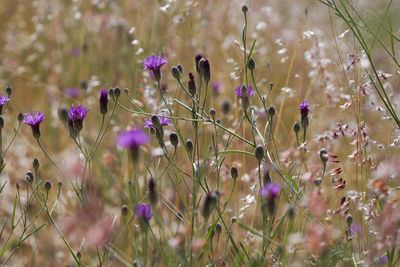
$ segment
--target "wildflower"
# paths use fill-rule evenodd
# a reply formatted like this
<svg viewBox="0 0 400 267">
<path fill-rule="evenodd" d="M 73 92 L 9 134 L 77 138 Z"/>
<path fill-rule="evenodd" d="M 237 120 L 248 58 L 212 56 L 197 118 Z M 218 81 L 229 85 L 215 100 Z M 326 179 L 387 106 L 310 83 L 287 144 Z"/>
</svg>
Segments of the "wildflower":
<svg viewBox="0 0 400 267">
<path fill-rule="evenodd" d="M 245 97 L 250 97 L 254 95 L 255 93 L 255 91 L 252 91 L 252 86 L 249 86 L 248 89 L 248 91 L 245 85 L 242 85 L 242 86 L 235 88 L 236 93 L 238 97 L 243 99 Z"/>
<path fill-rule="evenodd" d="M 153 55 L 147 58 L 143 61 L 144 67 L 145 70 L 149 70 L 153 72 L 155 79 L 159 82 L 161 78 L 161 74 L 160 69 L 162 66 L 163 65 L 167 63 L 167 59 L 163 57 Z"/>
<path fill-rule="evenodd" d="M 102 89 L 100 93 L 99 99 L 100 107 L 100 113 L 104 115 L 107 113 L 108 109 L 108 103 L 109 99 L 108 98 L 108 94 L 107 90 L 103 89 Z"/>
<path fill-rule="evenodd" d="M 215 82 L 212 84 L 212 88 L 215 95 L 219 95 L 221 92 L 223 88 L 222 85 L 223 84 L 219 82 Z"/>
<path fill-rule="evenodd" d="M 2 111 L 3 105 L 4 105 L 10 100 L 8 96 L 10 95 L 1 96 L 1 93 L 0 95 L 0 113 L 2 113 Z"/>
<path fill-rule="evenodd" d="M 36 112 L 32 114 L 27 113 L 26 115 L 25 113 L 25 119 L 22 121 L 26 124 L 31 126 L 33 135 L 35 138 L 39 138 L 40 136 L 40 130 L 39 128 L 40 124 L 44 119 L 45 118 L 43 113 L 41 112 Z"/>
<path fill-rule="evenodd" d="M 196 72 L 199 73 L 200 73 L 200 68 L 199 63 L 202 58 L 202 55 L 201 54 L 197 54 L 195 57 L 195 62 Z"/>
<path fill-rule="evenodd" d="M 152 116 L 152 117 L 149 117 L 144 123 L 144 127 L 149 128 L 157 128 L 157 122 L 155 123 L 153 122 L 153 118 L 154 117 L 158 118 L 160 126 L 162 127 L 164 126 L 168 126 L 170 121 L 170 119 L 163 116 Z M 155 118 L 154 120 L 156 120 Z"/>
<path fill-rule="evenodd" d="M 172 132 L 170 135 L 170 140 L 171 144 L 175 147 L 177 146 L 179 142 L 178 135 L 176 133 Z"/>
<path fill-rule="evenodd" d="M 189 93 L 194 97 L 196 93 L 196 86 L 193 73 L 190 72 L 189 74 L 188 89 Z"/>
<path fill-rule="evenodd" d="M 82 130 L 83 126 L 83 120 L 88 112 L 90 110 L 82 106 L 76 106 L 78 107 L 71 106 L 70 110 L 69 111 L 69 118 L 72 123 L 74 130 L 79 133 Z"/>
<path fill-rule="evenodd" d="M 181 73 L 179 69 L 177 68 L 179 67 L 174 67 L 176 66 L 172 67 L 171 71 L 172 75 L 176 80 L 180 80 L 180 77 Z"/>
<path fill-rule="evenodd" d="M 299 107 L 299 110 L 301 114 L 301 124 L 305 130 L 308 127 L 309 123 L 308 114 L 310 110 L 308 105 L 307 100 L 304 100 Z"/>
<path fill-rule="evenodd" d="M 262 187 L 259 192 L 263 200 L 262 208 L 262 212 L 266 215 L 268 214 L 272 215 L 275 209 L 275 200 L 279 194 L 281 189 L 281 185 L 276 183 L 269 183 Z"/>
<path fill-rule="evenodd" d="M 193 143 L 191 139 L 187 139 L 185 143 L 186 145 L 187 150 L 189 153 L 190 154 L 192 153 L 193 149 Z"/>
<path fill-rule="evenodd" d="M 208 59 L 205 59 L 202 65 L 202 72 L 204 79 L 206 82 L 207 84 L 210 81 L 211 77 L 210 69 L 210 65 Z"/>
<path fill-rule="evenodd" d="M 49 191 L 51 188 L 51 182 L 47 180 L 44 184 L 44 189 L 47 191 L 45 192 L 49 192 Z"/>
<path fill-rule="evenodd" d="M 139 129 L 130 129 L 132 130 L 125 131 L 119 134 L 116 141 L 117 145 L 129 149 L 131 153 L 132 159 L 135 163 L 139 158 L 139 147 L 142 145 L 149 143 L 150 139 L 149 137 L 143 130 Z"/>
<path fill-rule="evenodd" d="M 150 205 L 142 203 L 138 205 L 136 209 L 136 217 L 138 218 L 140 226 L 142 227 L 142 229 L 146 231 L 148 228 L 150 219 L 154 216 L 151 214 L 151 210 Z"/>
</svg>

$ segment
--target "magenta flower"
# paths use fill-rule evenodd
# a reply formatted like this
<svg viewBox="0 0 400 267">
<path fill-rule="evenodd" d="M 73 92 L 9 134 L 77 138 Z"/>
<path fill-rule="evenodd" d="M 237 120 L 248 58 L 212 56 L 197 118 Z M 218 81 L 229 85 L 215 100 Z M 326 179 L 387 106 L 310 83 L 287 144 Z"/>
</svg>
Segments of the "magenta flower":
<svg viewBox="0 0 400 267">
<path fill-rule="evenodd" d="M 116 141 L 119 146 L 126 148 L 136 148 L 140 146 L 140 145 L 144 145 L 150 142 L 150 137 L 141 129 L 133 129 L 131 130 L 125 131 L 119 134 Z"/>
<path fill-rule="evenodd" d="M 302 117 L 307 117 L 310 110 L 308 105 L 307 100 L 304 100 L 299 107 L 299 111 L 300 111 Z"/>
<path fill-rule="evenodd" d="M 151 213 L 151 209 L 149 204 L 140 203 L 137 208 L 136 215 L 138 219 L 142 219 L 148 221 L 154 216 Z"/>
<path fill-rule="evenodd" d="M 155 71 L 159 70 L 162 66 L 163 65 L 167 63 L 167 59 L 164 57 L 152 55 L 144 60 L 143 62 L 144 66 L 144 69 L 147 70 Z"/>
<path fill-rule="evenodd" d="M 73 128 L 78 132 L 80 132 L 82 130 L 83 126 L 83 120 L 88 112 L 89 112 L 89 109 L 88 109 L 83 106 L 76 106 L 78 107 L 71 106 L 69 113 L 69 118 L 72 122 Z"/>
<path fill-rule="evenodd" d="M 252 91 L 252 86 L 249 86 L 247 91 L 247 89 L 244 84 L 243 86 L 242 84 L 242 86 L 240 86 L 236 88 L 235 89 L 236 93 L 239 98 L 248 97 L 250 97 L 254 95 L 255 93 L 255 91 Z M 245 91 L 245 93 L 241 92 L 244 91 Z"/>
<path fill-rule="evenodd" d="M 10 100 L 7 95 L 3 96 L 2 97 L 0 93 L 0 107 L 1 107 L 5 104 Z"/>
<path fill-rule="evenodd" d="M 25 118 L 23 121 L 25 124 L 30 125 L 32 129 L 32 133 L 35 138 L 39 138 L 40 136 L 40 130 L 39 128 L 40 124 L 44 119 L 45 118 L 43 113 L 41 112 L 36 112 L 32 114 L 28 114 L 30 113 L 24 114 Z"/>
<path fill-rule="evenodd" d="M 281 185 L 277 183 L 267 183 L 267 185 L 261 188 L 259 194 L 264 198 L 262 199 L 266 199 L 269 201 L 274 201 L 275 199 L 279 194 L 281 189 Z"/>
<path fill-rule="evenodd" d="M 144 123 L 144 127 L 149 128 L 157 128 L 154 123 L 152 117 L 148 117 L 145 121 Z M 159 120 L 160 124 L 161 127 L 169 125 L 170 119 L 163 116 L 157 116 Z"/>
<path fill-rule="evenodd" d="M 79 93 L 79 89 L 76 87 L 72 87 L 74 88 L 69 88 L 65 89 L 64 93 L 68 96 L 74 98 L 78 97 L 80 92 Z"/>
</svg>

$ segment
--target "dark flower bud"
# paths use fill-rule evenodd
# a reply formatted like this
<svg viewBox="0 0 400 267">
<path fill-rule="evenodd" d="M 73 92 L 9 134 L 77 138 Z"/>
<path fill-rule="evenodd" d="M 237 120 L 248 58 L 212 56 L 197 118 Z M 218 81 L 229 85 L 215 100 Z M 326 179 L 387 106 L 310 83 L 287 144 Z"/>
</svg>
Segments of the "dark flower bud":
<svg viewBox="0 0 400 267">
<path fill-rule="evenodd" d="M 114 89 L 114 95 L 117 99 L 121 94 L 121 89 L 117 86 L 115 86 Z"/>
<path fill-rule="evenodd" d="M 35 158 L 32 163 L 32 166 L 35 171 L 37 171 L 40 165 L 39 160 L 36 158 Z"/>
<path fill-rule="evenodd" d="M 51 187 L 51 182 L 47 180 L 44 184 L 44 188 L 47 192 L 50 191 Z"/>
<path fill-rule="evenodd" d="M 319 153 L 320 160 L 325 164 L 328 160 L 328 151 L 324 148 L 320 150 Z"/>
<path fill-rule="evenodd" d="M 271 81 L 269 84 L 270 88 L 270 92 L 271 91 L 274 85 L 273 81 L 272 83 Z"/>
<path fill-rule="evenodd" d="M 238 176 L 238 170 L 236 166 L 232 166 L 231 169 L 231 175 L 232 179 L 233 179 L 235 180 Z"/>
<path fill-rule="evenodd" d="M 177 67 L 181 75 L 183 72 L 183 66 L 180 64 L 178 64 Z"/>
<path fill-rule="evenodd" d="M 202 75 L 204 75 L 204 66 L 205 58 L 201 58 L 199 62 L 198 63 L 199 68 L 201 76 Z"/>
<path fill-rule="evenodd" d="M 199 73 L 200 73 L 199 62 L 202 58 L 202 55 L 201 54 L 197 54 L 195 57 L 196 72 Z"/>
<path fill-rule="evenodd" d="M 242 12 L 246 14 L 248 10 L 248 7 L 245 5 L 243 5 L 241 11 L 242 9 Z"/>
<path fill-rule="evenodd" d="M 205 59 L 202 65 L 203 70 L 203 74 L 204 80 L 208 83 L 210 80 L 211 79 L 210 66 L 208 59 Z"/>
<path fill-rule="evenodd" d="M 178 135 L 176 133 L 172 132 L 170 135 L 170 141 L 172 145 L 176 147 L 177 146 L 179 142 Z"/>
<path fill-rule="evenodd" d="M 237 222 L 237 217 L 235 216 L 234 215 L 231 219 L 231 224 L 233 224 Z"/>
<path fill-rule="evenodd" d="M 129 89 L 128 88 L 124 88 L 124 93 L 128 95 L 129 93 Z"/>
<path fill-rule="evenodd" d="M 180 72 L 178 68 L 174 66 L 173 68 L 172 66 L 171 73 L 172 71 L 172 76 L 177 80 L 181 79 L 180 78 L 181 73 Z"/>
<path fill-rule="evenodd" d="M 250 58 L 248 62 L 248 67 L 252 72 L 255 68 L 255 62 L 253 58 Z"/>
<path fill-rule="evenodd" d="M 26 179 L 28 182 L 28 183 L 32 184 L 34 180 L 34 176 L 32 172 L 28 171 L 26 174 Z"/>
<path fill-rule="evenodd" d="M 262 145 L 257 145 L 255 149 L 255 152 L 254 153 L 256 158 L 260 163 L 263 159 L 264 157 L 264 149 Z"/>
<path fill-rule="evenodd" d="M 313 183 L 316 187 L 320 186 L 322 182 L 322 179 L 320 178 L 318 178 L 314 180 Z"/>
<path fill-rule="evenodd" d="M 83 79 L 84 80 L 81 80 L 80 84 L 82 89 L 86 90 L 88 88 L 88 84 L 87 80 Z"/>
<path fill-rule="evenodd" d="M 16 188 L 19 192 L 20 186 L 19 182 L 18 181 L 16 184 Z"/>
<path fill-rule="evenodd" d="M 4 126 L 4 120 L 2 116 L 0 116 L 0 131 Z"/>
<path fill-rule="evenodd" d="M 73 125 L 73 120 L 69 119 L 68 122 L 69 133 L 71 137 L 71 138 L 76 139 L 78 135 L 78 133 L 75 129 Z"/>
<path fill-rule="evenodd" d="M 210 238 L 212 239 L 214 237 L 215 233 L 215 227 L 210 234 Z M 207 232 L 210 232 L 211 230 L 212 225 L 209 225 L 208 230 L 207 228 Z"/>
<path fill-rule="evenodd" d="M 221 119 L 219 118 L 218 118 L 214 121 L 218 124 L 222 123 L 221 122 Z"/>
<path fill-rule="evenodd" d="M 291 205 L 290 205 L 287 211 L 287 216 L 290 218 L 294 218 L 296 214 L 296 210 L 295 206 Z"/>
<path fill-rule="evenodd" d="M 113 98 L 114 96 L 114 88 L 110 87 L 112 88 L 109 88 L 108 92 L 109 96 Z"/>
<path fill-rule="evenodd" d="M 101 90 L 99 99 L 100 107 L 100 113 L 104 115 L 107 113 L 108 109 L 108 103 L 109 99 L 108 98 L 108 94 L 107 90 L 103 89 L 104 90 Z"/>
<path fill-rule="evenodd" d="M 351 214 L 349 214 L 347 215 L 345 221 L 346 219 L 346 224 L 347 224 L 349 228 L 350 226 L 353 222 L 353 218 Z"/>
<path fill-rule="evenodd" d="M 210 115 L 213 117 L 215 117 L 216 113 L 216 110 L 213 108 L 211 108 L 210 111 Z"/>
<path fill-rule="evenodd" d="M 196 93 L 196 85 L 195 83 L 194 76 L 190 71 L 189 75 L 188 88 L 189 93 L 194 97 Z"/>
<path fill-rule="evenodd" d="M 21 123 L 23 121 L 24 117 L 22 113 L 20 112 L 17 117 L 17 120 Z"/>
<path fill-rule="evenodd" d="M 276 111 L 274 106 L 271 105 L 268 109 L 268 113 L 271 118 L 274 116 Z"/>
<path fill-rule="evenodd" d="M 202 216 L 203 216 L 205 220 L 207 220 L 211 214 L 215 205 L 217 201 L 217 198 L 213 192 L 208 192 L 204 200 L 202 208 Z"/>
<path fill-rule="evenodd" d="M 12 93 L 13 90 L 12 89 L 10 86 L 7 86 L 7 88 L 5 90 L 8 97 L 10 97 Z"/>
<path fill-rule="evenodd" d="M 225 113 L 225 115 L 229 113 L 231 109 L 231 102 L 227 99 L 226 99 L 222 102 L 222 106 L 221 108 L 224 115 Z"/>
<path fill-rule="evenodd" d="M 300 126 L 299 122 L 295 122 L 293 126 L 293 130 L 296 134 L 297 133 L 300 131 Z"/>
<path fill-rule="evenodd" d="M 186 145 L 186 147 L 189 153 L 191 154 L 193 150 L 193 144 L 192 140 L 188 139 L 187 139 L 185 143 Z"/>
<path fill-rule="evenodd" d="M 151 204 L 154 205 L 157 203 L 158 197 L 156 189 L 156 181 L 151 176 L 148 181 L 148 185 L 149 199 Z"/>
<path fill-rule="evenodd" d="M 69 119 L 69 110 L 67 106 L 63 105 L 59 110 L 58 114 L 59 118 L 62 122 L 67 123 Z"/>
<path fill-rule="evenodd" d="M 215 227 L 215 229 L 218 235 L 221 234 L 222 230 L 222 227 L 220 223 L 217 223 Z"/>
<path fill-rule="evenodd" d="M 121 212 L 122 216 L 126 216 L 127 215 L 129 210 L 127 206 L 128 205 L 123 205 L 121 208 Z"/>
</svg>

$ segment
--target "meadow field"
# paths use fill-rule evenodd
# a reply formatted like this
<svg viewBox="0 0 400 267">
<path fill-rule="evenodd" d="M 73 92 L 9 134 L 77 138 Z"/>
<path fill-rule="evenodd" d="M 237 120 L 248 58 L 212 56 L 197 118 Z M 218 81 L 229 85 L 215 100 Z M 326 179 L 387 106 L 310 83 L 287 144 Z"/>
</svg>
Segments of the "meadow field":
<svg viewBox="0 0 400 267">
<path fill-rule="evenodd" d="M 400 0 L 146 0 L 1 0 L 0 8 L 0 265 L 6 266 L 400 266 L 400 65 L 398 59 L 400 51 Z"/>
</svg>

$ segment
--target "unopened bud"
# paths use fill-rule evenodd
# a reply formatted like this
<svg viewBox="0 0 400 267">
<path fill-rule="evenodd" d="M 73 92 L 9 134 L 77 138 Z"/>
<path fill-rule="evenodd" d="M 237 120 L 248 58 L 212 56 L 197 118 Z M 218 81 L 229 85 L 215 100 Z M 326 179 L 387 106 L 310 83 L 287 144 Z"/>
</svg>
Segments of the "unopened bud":
<svg viewBox="0 0 400 267">
<path fill-rule="evenodd" d="M 250 58 L 248 62 L 248 67 L 252 72 L 255 68 L 255 62 L 253 58 Z"/>
<path fill-rule="evenodd" d="M 232 166 L 231 169 L 231 175 L 232 179 L 233 179 L 235 180 L 238 176 L 238 170 L 236 166 Z"/>
<path fill-rule="evenodd" d="M 254 153 L 256 158 L 260 163 L 263 159 L 264 157 L 264 149 L 262 145 L 257 145 L 255 149 L 255 152 Z"/>
<path fill-rule="evenodd" d="M 181 73 L 180 72 L 178 68 L 174 66 L 173 68 L 172 66 L 171 73 L 172 71 L 172 75 L 175 79 L 179 80 L 180 78 Z"/>
</svg>

